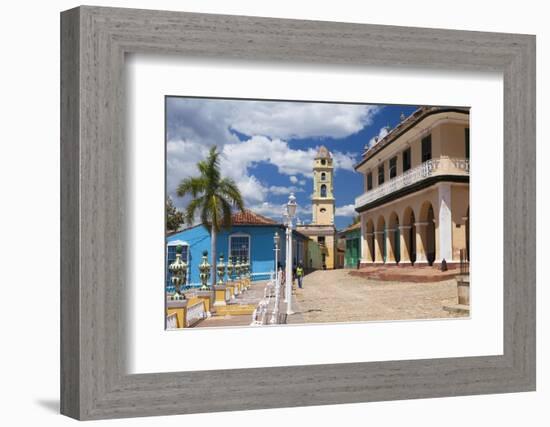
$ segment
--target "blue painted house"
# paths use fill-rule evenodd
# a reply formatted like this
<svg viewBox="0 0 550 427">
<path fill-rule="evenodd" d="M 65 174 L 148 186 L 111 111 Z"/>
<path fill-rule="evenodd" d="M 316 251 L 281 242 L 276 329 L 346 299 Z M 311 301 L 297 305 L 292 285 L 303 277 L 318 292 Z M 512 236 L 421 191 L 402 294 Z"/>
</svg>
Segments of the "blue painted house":
<svg viewBox="0 0 550 427">
<path fill-rule="evenodd" d="M 231 230 L 221 230 L 217 237 L 217 256 L 224 255 L 224 262 L 228 261 L 228 255 L 234 257 L 245 257 L 250 260 L 252 280 L 264 280 L 269 278 L 270 272 L 275 270 L 274 234 L 278 231 L 280 238 L 280 249 L 278 255 L 279 262 L 285 266 L 285 227 L 270 218 L 246 210 L 233 214 Z M 167 245 L 166 249 L 166 286 L 171 289 L 170 276 L 167 266 L 175 260 L 176 248 L 179 244 L 183 247 L 182 258 L 189 265 L 187 284 L 191 286 L 200 286 L 199 271 L 198 267 L 201 261 L 203 251 L 209 251 L 208 259 L 211 264 L 212 260 L 210 252 L 211 246 L 210 230 L 201 224 L 168 235 L 166 241 Z M 293 253 L 294 262 L 306 262 L 307 246 L 311 241 L 303 234 L 293 231 Z"/>
</svg>

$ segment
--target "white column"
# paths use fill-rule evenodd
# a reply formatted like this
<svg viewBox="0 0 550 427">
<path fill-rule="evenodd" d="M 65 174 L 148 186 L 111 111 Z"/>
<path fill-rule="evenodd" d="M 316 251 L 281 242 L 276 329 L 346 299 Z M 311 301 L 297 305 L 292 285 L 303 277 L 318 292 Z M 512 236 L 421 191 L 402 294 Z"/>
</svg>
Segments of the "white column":
<svg viewBox="0 0 550 427">
<path fill-rule="evenodd" d="M 287 288 L 286 284 L 288 276 L 287 274 L 288 258 L 289 260 L 288 254 L 289 256 L 289 229 L 290 228 L 286 227 L 285 232 L 285 285 L 284 296 L 284 300 L 285 304 L 288 300 L 287 295 Z"/>
<path fill-rule="evenodd" d="M 382 231 L 375 231 L 374 233 L 375 237 L 374 246 L 375 259 L 374 263 L 377 264 L 382 264 L 384 263 L 383 244 L 383 236 L 384 232 Z"/>
<path fill-rule="evenodd" d="M 386 231 L 386 263 L 389 264 L 395 264 L 396 262 L 394 247 L 395 239 L 395 233 L 396 229 L 394 228 L 387 228 Z"/>
<path fill-rule="evenodd" d="M 407 237 L 409 237 L 411 226 L 403 225 L 399 225 L 400 239 L 400 265 L 411 265 L 411 255 L 410 255 L 412 248 L 412 242 L 407 242 Z"/>
<path fill-rule="evenodd" d="M 372 232 L 370 233 L 366 233 L 366 245 L 367 255 L 365 258 L 367 263 L 373 263 L 375 258 L 375 244 L 377 244 L 373 241 L 374 233 Z"/>
<path fill-rule="evenodd" d="M 424 265 L 428 264 L 426 252 L 427 238 L 427 228 L 428 222 L 415 222 L 416 234 L 416 260 L 414 265 L 417 266 Z"/>
<path fill-rule="evenodd" d="M 439 201 L 438 228 L 439 240 L 439 250 L 436 256 L 435 262 L 440 262 L 444 259 L 448 262 L 453 262 L 452 239 L 452 225 L 451 202 L 451 187 L 449 183 L 441 183 L 438 189 L 439 193 L 438 197 Z"/>
<path fill-rule="evenodd" d="M 361 226 L 360 230 L 361 236 L 360 240 L 361 250 L 361 263 L 365 263 L 369 262 L 368 255 L 367 256 L 368 250 L 368 244 L 366 240 L 367 237 L 366 232 L 366 227 L 365 216 L 361 214 L 360 215 Z"/>
</svg>

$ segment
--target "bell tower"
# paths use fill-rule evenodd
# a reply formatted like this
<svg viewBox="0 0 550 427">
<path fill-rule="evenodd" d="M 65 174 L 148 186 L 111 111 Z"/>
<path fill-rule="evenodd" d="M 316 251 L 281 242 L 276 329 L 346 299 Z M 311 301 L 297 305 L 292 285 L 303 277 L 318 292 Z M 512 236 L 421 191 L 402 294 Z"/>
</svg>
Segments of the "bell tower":
<svg viewBox="0 0 550 427">
<path fill-rule="evenodd" d="M 312 225 L 334 225 L 334 215 L 335 205 L 333 185 L 334 168 L 332 155 L 325 146 L 321 146 L 315 158 L 313 168 L 313 185 L 312 206 L 313 212 Z"/>
</svg>

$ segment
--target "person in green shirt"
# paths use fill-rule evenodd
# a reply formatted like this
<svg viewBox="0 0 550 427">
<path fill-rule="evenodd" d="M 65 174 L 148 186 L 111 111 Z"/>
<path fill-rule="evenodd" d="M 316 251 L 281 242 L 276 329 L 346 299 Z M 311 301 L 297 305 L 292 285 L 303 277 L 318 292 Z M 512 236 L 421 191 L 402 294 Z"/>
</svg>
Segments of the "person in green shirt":
<svg viewBox="0 0 550 427">
<path fill-rule="evenodd" d="M 300 262 L 296 270 L 296 274 L 298 281 L 298 285 L 301 290 L 303 286 L 302 287 L 304 273 L 304 269 L 302 263 Z"/>
</svg>

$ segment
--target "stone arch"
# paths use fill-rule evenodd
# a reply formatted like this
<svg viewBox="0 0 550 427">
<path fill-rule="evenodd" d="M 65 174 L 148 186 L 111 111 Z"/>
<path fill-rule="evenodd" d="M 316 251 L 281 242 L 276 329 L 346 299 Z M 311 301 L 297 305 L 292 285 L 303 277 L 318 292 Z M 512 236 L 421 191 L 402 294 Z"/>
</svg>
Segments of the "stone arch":
<svg viewBox="0 0 550 427">
<path fill-rule="evenodd" d="M 379 216 L 376 223 L 376 231 L 384 231 L 385 227 L 385 219 L 383 215 L 379 215 Z"/>
<path fill-rule="evenodd" d="M 421 206 L 420 210 L 419 221 L 421 228 L 420 236 L 422 240 L 422 245 L 425 257 L 429 265 L 432 265 L 436 257 L 435 220 L 435 212 L 432 203 L 429 201 L 425 201 Z"/>
</svg>

